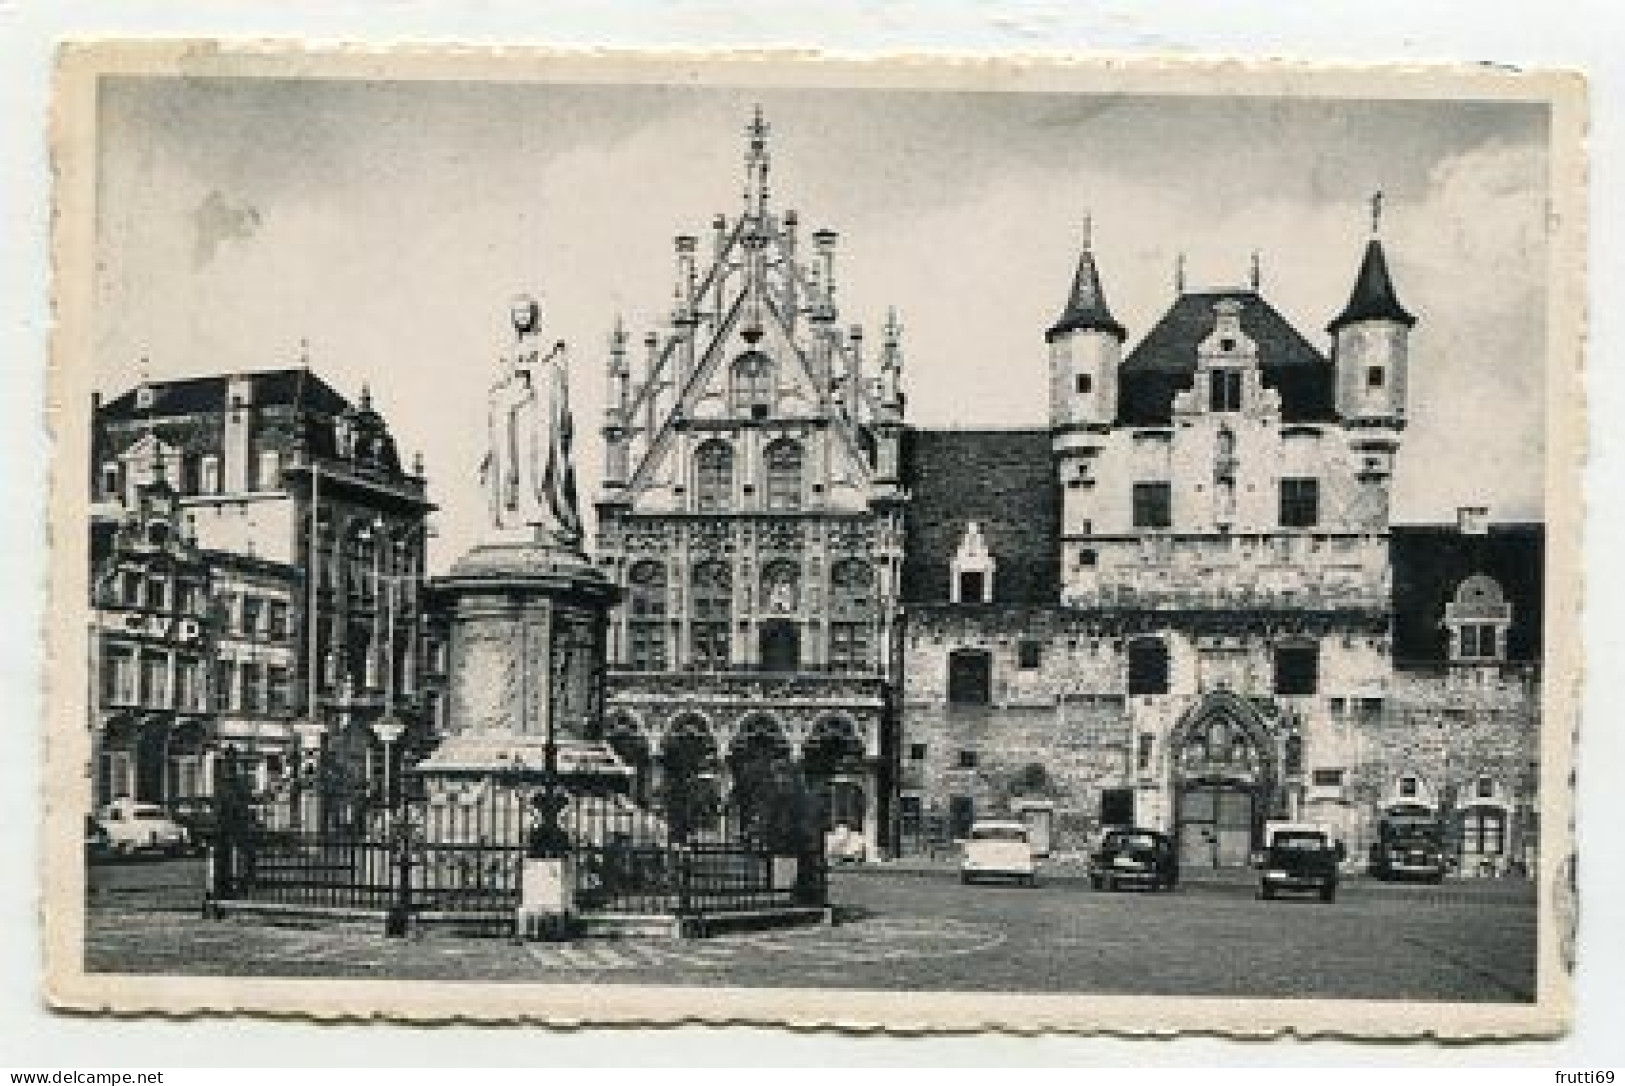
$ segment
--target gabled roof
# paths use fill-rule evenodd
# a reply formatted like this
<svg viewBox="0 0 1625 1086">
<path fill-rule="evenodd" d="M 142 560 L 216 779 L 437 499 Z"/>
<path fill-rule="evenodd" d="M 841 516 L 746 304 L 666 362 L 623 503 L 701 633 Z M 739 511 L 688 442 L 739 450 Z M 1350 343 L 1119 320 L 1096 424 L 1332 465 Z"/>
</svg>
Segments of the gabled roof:
<svg viewBox="0 0 1625 1086">
<path fill-rule="evenodd" d="M 151 407 L 138 407 L 138 389 L 132 389 L 104 403 L 100 410 L 101 419 L 110 421 L 225 411 L 229 375 L 217 375 L 147 383 L 153 394 Z M 241 374 L 251 381 L 253 407 L 294 406 L 329 414 L 339 414 L 350 406 L 349 401 L 313 372 L 303 367 Z"/>
<path fill-rule="evenodd" d="M 904 603 L 937 604 L 949 602 L 951 565 L 969 522 L 976 522 L 996 564 L 993 580 L 993 602 L 1001 604 L 1054 605 L 1059 597 L 1060 491 L 1052 462 L 1050 430 L 1041 428 L 908 430 L 904 439 L 904 473 L 910 499 L 905 509 L 905 548 L 901 592 Z"/>
<path fill-rule="evenodd" d="M 1097 330 L 1107 332 L 1121 341 L 1126 337 L 1126 330 L 1112 315 L 1105 297 L 1091 250 L 1086 246 L 1081 253 L 1066 307 L 1057 321 L 1046 333 L 1046 342 L 1052 342 L 1057 338 L 1075 330 Z"/>
<path fill-rule="evenodd" d="M 1347 324 L 1368 320 L 1390 320 L 1398 322 L 1408 328 L 1415 324 L 1416 318 L 1403 308 L 1399 301 L 1389 273 L 1383 249 L 1379 240 L 1374 238 L 1369 241 L 1349 300 L 1341 313 L 1328 325 L 1328 331 L 1334 333 Z"/>
<path fill-rule="evenodd" d="M 1283 422 L 1335 421 L 1335 373 L 1331 362 L 1254 290 L 1238 289 L 1182 293 L 1152 329 L 1131 351 L 1120 369 L 1118 423 L 1128 425 L 1165 425 L 1171 422 L 1174 393 L 1190 388 L 1197 368 L 1198 345 L 1212 333 L 1216 322 L 1214 307 L 1224 298 L 1241 302 L 1240 322 L 1243 332 L 1256 342 L 1264 384 L 1280 393 Z"/>
</svg>

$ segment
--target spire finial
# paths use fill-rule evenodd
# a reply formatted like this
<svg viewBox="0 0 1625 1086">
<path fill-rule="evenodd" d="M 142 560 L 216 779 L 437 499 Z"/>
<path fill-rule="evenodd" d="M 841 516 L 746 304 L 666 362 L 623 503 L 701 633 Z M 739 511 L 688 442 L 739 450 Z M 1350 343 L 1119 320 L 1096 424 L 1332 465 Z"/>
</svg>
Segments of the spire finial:
<svg viewBox="0 0 1625 1086">
<path fill-rule="evenodd" d="M 884 341 L 889 345 L 894 345 L 900 340 L 901 328 L 895 306 L 889 306 L 884 327 Z"/>
<path fill-rule="evenodd" d="M 1082 247 L 1085 252 L 1092 250 L 1092 213 L 1086 212 L 1083 217 L 1082 232 Z"/>
<path fill-rule="evenodd" d="M 1259 250 L 1254 249 L 1251 254 L 1250 270 L 1249 274 L 1251 289 L 1256 293 L 1261 289 L 1261 255 Z"/>
<path fill-rule="evenodd" d="M 1176 255 L 1175 274 L 1175 286 L 1176 294 L 1184 294 L 1186 286 L 1186 254 L 1182 251 Z"/>
<path fill-rule="evenodd" d="M 298 342 L 299 361 L 302 368 L 308 369 L 310 360 L 309 354 L 310 348 L 309 337 L 301 336 Z"/>
<path fill-rule="evenodd" d="M 1380 233 L 1382 210 L 1384 195 L 1381 189 L 1377 189 L 1370 198 L 1370 215 L 1371 233 L 1374 237 Z"/>
<path fill-rule="evenodd" d="M 363 411 L 371 410 L 372 406 L 372 399 L 369 382 L 364 382 L 361 389 L 360 398 L 360 406 Z"/>
<path fill-rule="evenodd" d="M 746 187 L 745 192 L 746 214 L 764 215 L 768 191 L 767 181 L 769 157 L 767 150 L 767 140 L 771 127 L 764 119 L 761 104 L 754 105 L 751 122 L 746 129 L 748 139 L 745 159 L 746 173 Z"/>
</svg>

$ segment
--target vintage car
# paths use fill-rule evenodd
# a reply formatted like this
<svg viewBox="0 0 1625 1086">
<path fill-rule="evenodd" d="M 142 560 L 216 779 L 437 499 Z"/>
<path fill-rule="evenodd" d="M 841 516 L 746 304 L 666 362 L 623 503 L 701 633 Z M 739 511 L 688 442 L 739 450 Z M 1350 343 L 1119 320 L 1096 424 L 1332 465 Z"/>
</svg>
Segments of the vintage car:
<svg viewBox="0 0 1625 1086">
<path fill-rule="evenodd" d="M 1135 828 L 1108 829 L 1090 858 L 1090 883 L 1096 890 L 1115 890 L 1122 886 L 1136 885 L 1155 890 L 1174 890 L 1178 881 L 1178 862 L 1177 851 L 1171 838 L 1158 831 Z"/>
<path fill-rule="evenodd" d="M 961 881 L 967 884 L 980 879 L 1009 879 L 1031 886 L 1036 883 L 1036 867 L 1027 827 L 1023 822 L 986 820 L 973 823 L 964 842 L 961 866 Z"/>
<path fill-rule="evenodd" d="M 824 840 L 825 856 L 830 863 L 856 863 L 864 861 L 868 855 L 864 838 L 858 833 L 845 824 L 841 824 L 825 834 Z"/>
<path fill-rule="evenodd" d="M 102 808 L 98 821 L 106 833 L 110 850 L 118 856 L 150 851 L 174 855 L 185 851 L 188 845 L 187 833 L 162 806 L 120 798 Z"/>
<path fill-rule="evenodd" d="M 1335 901 L 1339 877 L 1339 868 L 1345 854 L 1344 846 L 1323 826 L 1306 823 L 1267 823 L 1265 829 L 1265 847 L 1254 859 L 1260 870 L 1259 898 L 1268 900 L 1283 892 L 1315 892 L 1324 903 Z"/>
<path fill-rule="evenodd" d="M 1449 869 L 1449 860 L 1444 846 L 1442 833 L 1436 824 L 1386 822 L 1379 826 L 1379 839 L 1371 845 L 1368 870 L 1373 877 L 1384 880 L 1400 880 L 1413 879 L 1436 883 L 1442 881 Z"/>
</svg>

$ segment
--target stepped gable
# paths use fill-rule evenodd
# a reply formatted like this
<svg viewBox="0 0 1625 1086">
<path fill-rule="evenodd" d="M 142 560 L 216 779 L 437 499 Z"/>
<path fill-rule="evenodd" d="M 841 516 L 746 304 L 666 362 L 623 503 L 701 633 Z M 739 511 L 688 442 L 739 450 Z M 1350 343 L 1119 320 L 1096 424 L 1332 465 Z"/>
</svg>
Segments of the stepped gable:
<svg viewBox="0 0 1625 1086">
<path fill-rule="evenodd" d="M 1398 667 L 1441 665 L 1449 660 L 1448 630 L 1442 625 L 1446 608 L 1464 579 L 1474 574 L 1484 574 L 1496 580 L 1513 610 L 1507 648 L 1508 661 L 1539 663 L 1542 645 L 1544 529 L 1539 523 L 1493 524 L 1483 534 L 1464 534 L 1454 525 L 1395 525 L 1391 534 L 1394 621 L 1393 654 Z"/>
<path fill-rule="evenodd" d="M 1215 325 L 1214 305 L 1227 298 L 1242 302 L 1240 321 L 1243 332 L 1257 343 L 1264 385 L 1281 393 L 1282 422 L 1335 422 L 1335 372 L 1331 361 L 1303 337 L 1278 311 L 1253 290 L 1238 289 L 1184 293 L 1131 352 L 1120 369 L 1118 420 L 1121 425 L 1150 426 L 1171 424 L 1174 393 L 1191 388 L 1196 369 L 1199 344 L 1211 334 Z"/>
<path fill-rule="evenodd" d="M 997 564 L 992 591 L 995 604 L 1050 605 L 1058 600 L 1060 493 L 1051 458 L 1051 432 L 1044 428 L 1013 429 L 918 429 L 909 431 L 904 449 L 906 481 L 911 496 L 905 519 L 906 542 L 901 594 L 904 604 L 936 604 L 950 601 L 950 566 L 969 521 L 977 522 Z"/>
</svg>

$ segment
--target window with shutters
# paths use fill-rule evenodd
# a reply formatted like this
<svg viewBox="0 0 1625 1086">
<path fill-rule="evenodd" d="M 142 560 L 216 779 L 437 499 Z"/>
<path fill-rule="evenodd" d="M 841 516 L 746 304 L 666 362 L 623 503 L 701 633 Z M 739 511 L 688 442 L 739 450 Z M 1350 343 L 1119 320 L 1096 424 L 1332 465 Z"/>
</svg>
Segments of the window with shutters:
<svg viewBox="0 0 1625 1086">
<path fill-rule="evenodd" d="M 831 570 L 831 581 L 828 661 L 830 669 L 838 671 L 859 671 L 872 669 L 872 641 L 877 612 L 875 577 L 871 565 L 862 559 L 845 559 L 835 563 Z"/>
<path fill-rule="evenodd" d="M 731 570 L 725 563 L 718 561 L 704 561 L 695 566 L 692 575 L 692 605 L 690 627 L 690 658 L 692 666 L 707 670 L 719 670 L 728 667 L 731 657 L 730 647 L 732 588 Z"/>
<path fill-rule="evenodd" d="M 641 671 L 658 671 L 667 668 L 666 640 L 667 636 L 667 579 L 664 564 L 651 560 L 643 560 L 632 565 L 628 577 L 628 643 L 627 664 L 631 669 Z"/>
<path fill-rule="evenodd" d="M 801 444 L 791 439 L 781 439 L 770 444 L 765 451 L 766 479 L 766 507 L 771 510 L 798 510 L 802 503 L 803 467 L 803 453 Z"/>
<path fill-rule="evenodd" d="M 730 446 L 721 441 L 708 441 L 697 450 L 695 458 L 695 506 L 698 511 L 721 511 L 727 509 L 731 503 L 733 475 L 733 452 Z"/>
</svg>

